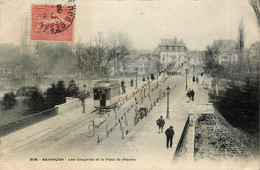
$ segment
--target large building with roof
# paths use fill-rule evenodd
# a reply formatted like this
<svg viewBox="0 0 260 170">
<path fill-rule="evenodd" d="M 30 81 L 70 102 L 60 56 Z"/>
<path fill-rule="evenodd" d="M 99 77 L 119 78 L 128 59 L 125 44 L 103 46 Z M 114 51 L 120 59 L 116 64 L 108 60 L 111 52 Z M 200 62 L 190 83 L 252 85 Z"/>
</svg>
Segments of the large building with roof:
<svg viewBox="0 0 260 170">
<path fill-rule="evenodd" d="M 158 47 L 159 47 L 159 53 L 160 59 L 161 69 L 165 69 L 169 66 L 171 65 L 180 66 L 184 64 L 187 59 L 187 49 L 185 44 L 181 38 L 179 41 L 178 41 L 176 37 L 173 39 L 161 39 L 161 42 Z"/>
<path fill-rule="evenodd" d="M 238 58 L 238 56 L 236 52 L 236 41 L 234 40 L 214 40 L 213 45 L 219 49 L 218 61 L 220 64 L 229 65 L 229 64 L 237 62 Z"/>
</svg>

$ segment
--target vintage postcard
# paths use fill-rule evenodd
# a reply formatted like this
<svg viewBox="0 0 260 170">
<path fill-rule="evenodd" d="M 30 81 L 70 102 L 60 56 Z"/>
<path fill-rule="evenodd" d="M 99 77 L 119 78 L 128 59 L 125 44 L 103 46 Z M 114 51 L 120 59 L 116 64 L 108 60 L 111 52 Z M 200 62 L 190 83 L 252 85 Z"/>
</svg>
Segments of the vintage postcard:
<svg viewBox="0 0 260 170">
<path fill-rule="evenodd" d="M 0 0 L 0 169 L 154 169 L 200 169 L 221 169 L 256 170 L 260 169 L 259 160 L 259 68 L 260 46 L 260 0 L 153 0 L 149 1 L 135 0 L 106 1 L 96 0 Z"/>
</svg>

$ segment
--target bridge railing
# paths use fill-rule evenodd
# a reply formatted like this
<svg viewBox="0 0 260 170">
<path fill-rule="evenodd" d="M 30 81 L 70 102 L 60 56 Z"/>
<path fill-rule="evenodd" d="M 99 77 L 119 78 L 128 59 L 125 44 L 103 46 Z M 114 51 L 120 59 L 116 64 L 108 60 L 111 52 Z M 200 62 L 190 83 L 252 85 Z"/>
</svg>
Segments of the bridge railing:
<svg viewBox="0 0 260 170">
<path fill-rule="evenodd" d="M 66 112 L 70 111 L 76 108 L 80 107 L 80 103 L 81 103 L 79 99 L 77 98 L 66 98 L 66 103 L 60 104 L 61 105 L 56 105 L 55 107 L 57 110 L 57 114 L 62 114 Z"/>
<path fill-rule="evenodd" d="M 21 119 L 19 119 L 10 123 L 6 123 L 6 124 L 0 126 L 0 137 L 7 135 L 21 129 L 36 123 L 41 121 L 52 117 L 56 115 L 57 115 L 57 110 L 56 108 L 52 108 L 32 115 L 31 115 Z"/>
<path fill-rule="evenodd" d="M 181 137 L 179 141 L 176 149 L 174 155 L 173 160 L 177 160 L 179 157 L 180 153 L 182 150 L 185 144 L 187 132 L 188 132 L 190 121 L 190 114 L 187 119 L 181 135 Z"/>
</svg>

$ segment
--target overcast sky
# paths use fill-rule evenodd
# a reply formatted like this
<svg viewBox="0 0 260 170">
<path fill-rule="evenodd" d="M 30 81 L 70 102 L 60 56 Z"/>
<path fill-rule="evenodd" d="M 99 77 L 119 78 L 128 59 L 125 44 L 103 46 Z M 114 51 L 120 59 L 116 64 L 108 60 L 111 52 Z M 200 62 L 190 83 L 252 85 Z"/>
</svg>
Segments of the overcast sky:
<svg viewBox="0 0 260 170">
<path fill-rule="evenodd" d="M 240 18 L 243 16 L 245 24 L 246 42 L 247 47 L 252 43 L 259 40 L 259 34 L 255 17 L 252 9 L 247 0 L 183 0 L 161 1 L 82 1 L 76 0 L 77 7 L 75 25 L 75 42 L 80 38 L 82 42 L 86 41 L 94 34 L 98 32 L 103 32 L 107 35 L 111 32 L 121 32 L 126 34 L 132 42 L 132 47 L 140 49 L 152 49 L 158 46 L 161 38 L 174 38 L 183 39 L 189 49 L 193 49 L 204 50 L 206 46 L 212 44 L 215 39 L 237 39 L 237 31 Z M 0 22 L 0 43 L 14 43 L 19 44 L 21 39 L 22 29 L 26 19 L 30 20 L 30 3 L 23 1 L 8 1 L 0 4 L 1 15 Z M 41 2 L 34 0 L 33 4 Z M 47 2 L 56 2 L 51 0 Z"/>
</svg>

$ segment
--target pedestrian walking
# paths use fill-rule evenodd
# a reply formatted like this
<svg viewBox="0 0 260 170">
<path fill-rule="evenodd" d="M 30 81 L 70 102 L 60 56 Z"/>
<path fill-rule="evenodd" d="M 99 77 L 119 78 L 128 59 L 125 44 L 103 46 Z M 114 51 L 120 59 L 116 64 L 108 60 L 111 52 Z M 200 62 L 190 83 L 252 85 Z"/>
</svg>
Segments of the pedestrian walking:
<svg viewBox="0 0 260 170">
<path fill-rule="evenodd" d="M 126 92 L 125 85 L 123 85 L 122 89 L 122 93 L 125 94 Z"/>
<path fill-rule="evenodd" d="M 131 87 L 133 87 L 133 79 L 131 79 L 131 83 L 130 81 L 131 84 Z"/>
<path fill-rule="evenodd" d="M 121 87 L 123 87 L 125 83 L 123 79 L 122 79 L 121 83 Z"/>
<path fill-rule="evenodd" d="M 186 95 L 187 98 L 188 96 L 188 101 L 190 101 L 191 93 L 190 89 L 189 89 Z"/>
<path fill-rule="evenodd" d="M 122 95 L 123 93 L 124 95 L 124 87 L 125 83 L 123 79 L 121 82 Z"/>
<path fill-rule="evenodd" d="M 167 150 L 169 147 L 169 143 L 171 148 L 172 148 L 172 143 L 173 137 L 175 133 L 173 129 L 173 126 L 170 126 L 165 132 L 167 140 L 166 138 L 166 144 Z"/>
<path fill-rule="evenodd" d="M 161 117 L 156 121 L 157 125 L 159 128 L 158 135 L 160 133 L 160 129 L 162 134 L 163 132 L 163 127 L 165 123 L 164 118 L 163 120 L 163 116 L 159 116 Z"/>
<path fill-rule="evenodd" d="M 192 99 L 192 101 L 194 101 L 194 97 L 195 93 L 193 90 L 193 88 L 190 93 L 190 95 Z"/>
<path fill-rule="evenodd" d="M 151 80 L 153 81 L 155 79 L 154 74 L 151 74 Z"/>
<path fill-rule="evenodd" d="M 135 98 L 135 102 L 137 110 L 138 112 L 140 109 L 140 107 L 136 97 Z"/>
</svg>

